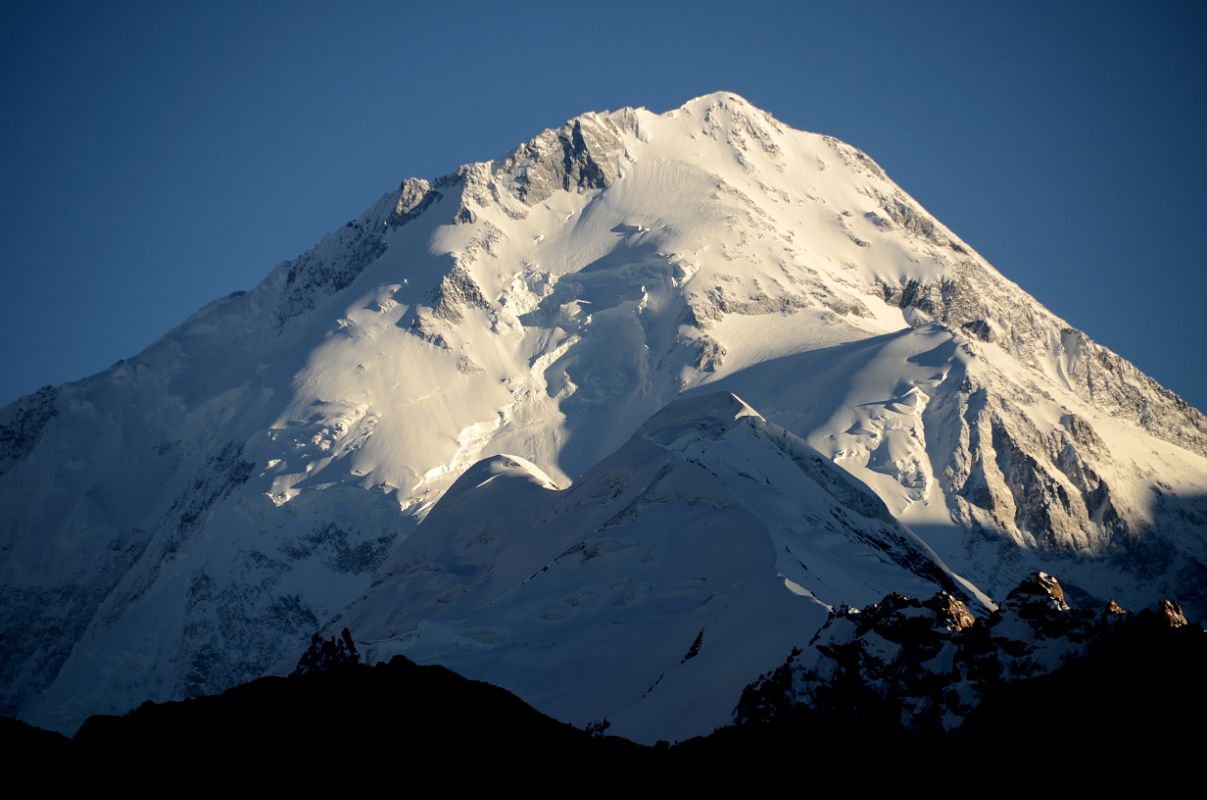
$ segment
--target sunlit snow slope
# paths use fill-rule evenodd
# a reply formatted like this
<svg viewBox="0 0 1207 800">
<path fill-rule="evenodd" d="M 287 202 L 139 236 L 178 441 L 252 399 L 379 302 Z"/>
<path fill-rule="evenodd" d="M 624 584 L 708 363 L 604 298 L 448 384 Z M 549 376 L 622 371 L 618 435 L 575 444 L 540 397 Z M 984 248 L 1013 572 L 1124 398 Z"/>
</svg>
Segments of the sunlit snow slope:
<svg viewBox="0 0 1207 800">
<path fill-rule="evenodd" d="M 464 472 L 481 459 L 507 452 L 531 462 L 535 482 L 570 486 L 625 444 L 646 419 L 684 393 L 733 392 L 767 420 L 810 444 L 872 490 L 955 574 L 995 598 L 1039 566 L 1060 575 L 1067 592 L 1142 606 L 1158 593 L 1178 597 L 1194 617 L 1207 610 L 1207 422 L 1198 411 L 1037 304 L 916 204 L 864 154 L 832 138 L 794 131 L 732 94 L 720 92 L 661 115 L 642 109 L 584 115 L 495 161 L 471 164 L 435 181 L 411 179 L 296 260 L 279 265 L 257 289 L 212 303 L 143 353 L 89 379 L 33 394 L 0 411 L 0 671 L 1 711 L 67 730 L 89 713 L 223 688 L 278 664 L 415 546 L 405 537 Z M 827 586 L 785 572 L 780 556 L 751 550 L 743 563 L 760 576 L 742 602 L 767 602 L 768 616 L 811 624 L 810 593 L 830 604 L 847 601 L 839 558 Z M 800 517 L 741 497 L 742 512 L 807 535 Z M 531 486 L 490 504 L 498 517 L 517 515 Z M 399 607 L 400 630 L 429 618 L 422 609 Z M 432 658 L 463 658 L 421 635 Z M 651 573 L 668 581 L 686 576 L 687 563 Z M 579 634 L 567 630 L 558 651 L 570 658 Z M 552 577 L 523 590 L 552 598 Z M 625 535 L 658 539 L 670 534 L 655 527 Z"/>
</svg>

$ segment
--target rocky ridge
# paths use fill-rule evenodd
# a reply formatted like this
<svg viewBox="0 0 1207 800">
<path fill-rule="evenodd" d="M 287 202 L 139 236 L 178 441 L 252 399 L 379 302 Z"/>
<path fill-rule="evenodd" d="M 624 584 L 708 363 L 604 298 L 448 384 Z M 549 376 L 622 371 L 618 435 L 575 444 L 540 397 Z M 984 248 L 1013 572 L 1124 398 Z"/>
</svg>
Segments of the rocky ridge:
<svg viewBox="0 0 1207 800">
<path fill-rule="evenodd" d="M 894 593 L 863 609 L 846 607 L 836 610 L 804 649 L 795 650 L 783 665 L 746 688 L 734 713 L 737 724 L 766 724 L 800 706 L 842 718 L 910 730 L 955 730 L 986 696 L 1005 684 L 1045 675 L 1087 657 L 1095 647 L 1128 626 L 1144 625 L 1175 629 L 1189 625 L 1180 605 L 1167 599 L 1135 615 L 1112 601 L 1099 610 L 1071 608 L 1057 579 L 1041 571 L 1022 581 L 993 613 L 977 619 L 960 600 L 943 591 L 924 601 Z"/>
</svg>

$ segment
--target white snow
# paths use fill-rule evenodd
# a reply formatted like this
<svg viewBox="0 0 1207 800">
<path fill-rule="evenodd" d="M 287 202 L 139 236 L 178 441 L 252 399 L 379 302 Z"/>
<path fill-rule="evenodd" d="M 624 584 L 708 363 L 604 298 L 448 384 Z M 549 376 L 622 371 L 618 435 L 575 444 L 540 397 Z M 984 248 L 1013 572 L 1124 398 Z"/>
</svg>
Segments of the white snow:
<svg viewBox="0 0 1207 800">
<path fill-rule="evenodd" d="M 372 659 L 403 653 L 416 660 L 444 663 L 468 676 L 508 687 L 545 712 L 580 725 L 607 717 L 614 732 L 646 742 L 682 739 L 727 723 L 741 689 L 809 638 L 837 600 L 871 601 L 889 591 L 930 592 L 935 584 L 892 559 L 893 554 L 932 559 L 892 522 L 863 515 L 793 459 L 810 454 L 805 443 L 767 423 L 739 397 L 718 393 L 678 401 L 650 419 L 629 442 L 567 490 L 556 491 L 536 468 L 514 457 L 493 457 L 464 473 L 407 541 L 394 551 L 369 592 L 332 624 L 355 630 Z M 698 635 L 703 645 L 690 659 L 686 654 Z"/>
<path fill-rule="evenodd" d="M 861 152 L 828 137 L 793 130 L 729 92 L 703 96 L 663 115 L 642 108 L 584 115 L 562 132 L 546 132 L 504 160 L 468 165 L 447 181 L 408 181 L 301 258 L 278 266 L 256 290 L 212 303 L 147 350 L 101 374 L 57 389 L 54 417 L 0 477 L 0 580 L 9 593 L 1 629 L 15 647 L 4 665 L 4 702 L 26 720 L 70 731 L 86 714 L 222 688 L 279 664 L 378 580 L 369 611 L 342 611 L 358 637 L 499 681 L 545 709 L 577 723 L 606 716 L 632 736 L 688 736 L 725 721 L 743 681 L 780 663 L 793 642 L 807 641 L 830 606 L 871 602 L 888 589 L 931 594 L 929 582 L 874 553 L 853 534 L 891 537 L 988 606 L 1030 569 L 1047 565 L 1068 587 L 1141 606 L 1207 561 L 1207 536 L 1194 514 L 1207 490 L 1207 459 L 1193 448 L 1202 429 L 1155 385 L 1044 309 L 923 210 Z M 1069 508 L 1022 509 L 1010 486 L 1028 476 L 1026 455 Z M 1131 536 L 1155 547 L 1156 578 L 1141 580 L 1125 558 L 1099 558 Z M 982 315 L 989 342 L 941 316 L 943 290 Z M 1109 487 L 1110 509 L 1074 481 L 1080 468 Z M 681 396 L 701 399 L 681 422 L 656 413 Z M 599 687 L 583 694 L 557 675 L 589 676 Z M 419 566 L 391 601 L 400 563 Z M 846 474 L 813 466 L 807 442 Z M 1049 532 L 1027 521 L 1026 512 L 1053 514 Z M 935 294 L 902 310 L 906 290 Z M 702 628 L 700 655 L 679 662 Z M 579 131 L 587 152 L 562 152 Z M 699 701 L 710 680 L 726 687 Z M 865 486 L 888 510 L 875 512 Z M 655 482 L 654 463 L 673 468 Z"/>
</svg>

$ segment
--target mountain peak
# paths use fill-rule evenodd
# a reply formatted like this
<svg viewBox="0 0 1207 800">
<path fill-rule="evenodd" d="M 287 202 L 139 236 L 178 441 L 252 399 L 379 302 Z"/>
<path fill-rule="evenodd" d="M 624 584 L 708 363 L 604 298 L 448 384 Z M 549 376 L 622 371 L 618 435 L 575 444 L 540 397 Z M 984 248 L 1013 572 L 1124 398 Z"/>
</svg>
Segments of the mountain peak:
<svg viewBox="0 0 1207 800">
<path fill-rule="evenodd" d="M 1056 317 L 947 230 L 862 152 L 833 138 L 792 130 L 732 92 L 714 92 L 661 115 L 630 108 L 583 116 L 536 136 L 502 159 L 471 163 L 444 178 L 408 180 L 249 292 L 212 303 L 146 351 L 95 377 L 47 391 L 0 411 L 0 587 L 0 707 L 63 728 L 81 713 L 222 688 L 260 674 L 366 590 L 403 547 L 418 587 L 443 574 L 431 607 L 448 608 L 466 574 L 495 582 L 496 516 L 525 536 L 536 526 L 561 537 L 563 518 L 583 525 L 558 564 L 606 564 L 618 529 L 634 520 L 746 550 L 756 606 L 783 593 L 839 606 L 875 585 L 897 590 L 900 577 L 974 596 L 987 607 L 1027 574 L 1058 565 L 1071 598 L 1115 595 L 1130 605 L 1161 591 L 1200 616 L 1207 603 L 1207 419 L 1126 361 Z M 560 583 L 546 610 L 567 625 L 593 600 Z M 714 657 L 709 633 L 699 657 L 682 661 L 703 621 L 667 659 L 690 671 Z M 633 600 L 621 569 L 600 586 L 622 607 Z M 848 579 L 853 561 L 873 565 L 867 581 Z M 896 559 L 867 559 L 867 537 Z M 495 633 L 466 630 L 470 650 Z M 707 553 L 690 540 L 680 551 L 701 559 Z M 632 554 L 650 543 L 634 529 Z M 657 554 L 649 569 L 676 571 Z M 751 536 L 730 542 L 731 522 Z"/>
<path fill-rule="evenodd" d="M 737 93 L 723 90 L 719 90 L 692 98 L 681 105 L 680 109 L 686 110 L 696 113 L 709 108 L 724 106 L 746 110 L 762 111 L 758 107 Z"/>
</svg>

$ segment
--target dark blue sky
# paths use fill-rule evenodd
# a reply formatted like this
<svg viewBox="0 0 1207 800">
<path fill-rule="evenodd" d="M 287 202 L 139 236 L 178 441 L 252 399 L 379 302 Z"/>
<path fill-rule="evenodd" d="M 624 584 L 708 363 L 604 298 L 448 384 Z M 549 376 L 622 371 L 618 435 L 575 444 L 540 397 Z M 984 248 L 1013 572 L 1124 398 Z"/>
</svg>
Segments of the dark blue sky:
<svg viewBox="0 0 1207 800">
<path fill-rule="evenodd" d="M 639 104 L 661 111 L 712 90 L 732 89 L 797 128 L 833 134 L 871 153 L 906 190 L 1038 299 L 1202 408 L 1207 408 L 1202 306 L 1207 293 L 1205 201 L 1207 186 L 1207 16 L 1201 3 L 740 2 L 460 3 L 362 3 L 4 3 L 0 18 L 0 404 L 42 385 L 80 378 L 142 349 L 210 299 L 258 283 L 275 263 L 296 256 L 408 175 L 435 176 L 467 161 L 490 158 L 579 112 Z"/>
</svg>

